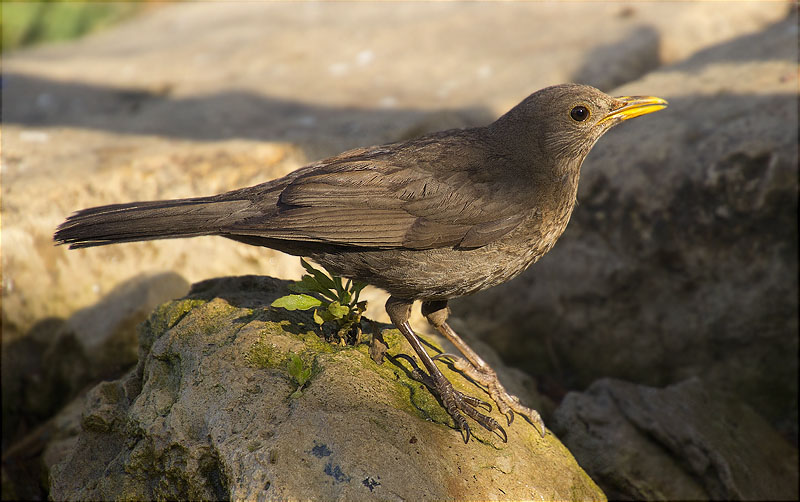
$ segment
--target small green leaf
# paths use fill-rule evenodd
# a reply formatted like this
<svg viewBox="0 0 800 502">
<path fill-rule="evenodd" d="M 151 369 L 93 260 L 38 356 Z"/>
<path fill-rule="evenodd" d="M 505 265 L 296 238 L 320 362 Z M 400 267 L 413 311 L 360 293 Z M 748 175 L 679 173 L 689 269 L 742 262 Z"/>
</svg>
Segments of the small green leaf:
<svg viewBox="0 0 800 502">
<path fill-rule="evenodd" d="M 293 292 L 302 294 L 313 293 L 318 292 L 311 288 L 310 288 L 302 281 L 297 281 L 288 285 L 286 288 Z"/>
<path fill-rule="evenodd" d="M 367 284 L 359 281 L 354 281 L 353 284 L 352 288 L 353 296 L 353 300 L 354 302 L 358 302 L 361 291 L 367 286 Z"/>
<path fill-rule="evenodd" d="M 328 306 L 328 310 L 333 317 L 337 319 L 342 319 L 350 313 L 350 309 L 348 306 L 342 305 L 337 301 L 335 302 L 331 302 Z"/>
<path fill-rule="evenodd" d="M 322 301 L 312 296 L 305 294 L 292 294 L 294 295 L 289 295 L 279 298 L 272 302 L 271 306 L 273 307 L 284 308 L 288 310 L 307 310 L 321 305 Z"/>
<path fill-rule="evenodd" d="M 292 283 L 287 286 L 287 290 L 288 289 L 294 293 L 307 293 L 311 292 L 308 288 L 304 287 L 300 281 L 295 281 L 297 282 Z"/>
<path fill-rule="evenodd" d="M 297 379 L 297 375 L 302 368 L 303 363 L 301 358 L 296 354 L 291 354 L 287 362 L 287 369 L 289 373 L 292 378 Z"/>
<path fill-rule="evenodd" d="M 337 297 L 334 293 L 320 285 L 315 278 L 309 275 L 304 275 L 301 280 L 293 283 L 288 286 L 288 289 L 296 293 L 318 293 L 332 300 L 336 300 Z"/>
<path fill-rule="evenodd" d="M 319 327 L 329 322 L 335 322 L 338 334 L 342 343 L 349 343 L 352 338 L 358 343 L 360 329 L 359 325 L 362 315 L 366 309 L 366 301 L 360 301 L 359 296 L 367 283 L 343 278 L 325 269 L 320 270 L 301 258 L 301 264 L 308 273 L 303 275 L 300 280 L 289 286 L 290 291 L 297 293 L 277 300 L 272 305 L 294 310 L 301 309 L 313 309 L 313 320 Z"/>
<path fill-rule="evenodd" d="M 301 264 L 308 272 L 312 274 L 318 283 L 323 287 L 332 290 L 337 288 L 333 280 L 327 275 L 323 272 L 315 268 L 309 264 L 301 258 Z"/>
<path fill-rule="evenodd" d="M 301 387 L 307 382 L 311 374 L 311 368 L 306 366 L 306 364 L 298 354 L 292 354 L 287 364 L 287 369 L 290 375 L 297 384 Z"/>
<path fill-rule="evenodd" d="M 320 317 L 323 321 L 331 321 L 335 320 L 335 317 L 326 309 L 318 309 L 317 311 Z"/>
<path fill-rule="evenodd" d="M 310 273 L 311 273 L 315 270 L 313 266 L 308 263 L 305 259 L 301 257 L 300 260 L 302 265 L 304 269 Z"/>
<path fill-rule="evenodd" d="M 332 277 L 333 277 L 334 286 L 338 294 L 341 296 L 345 289 L 341 277 L 337 275 L 333 275 Z"/>
</svg>

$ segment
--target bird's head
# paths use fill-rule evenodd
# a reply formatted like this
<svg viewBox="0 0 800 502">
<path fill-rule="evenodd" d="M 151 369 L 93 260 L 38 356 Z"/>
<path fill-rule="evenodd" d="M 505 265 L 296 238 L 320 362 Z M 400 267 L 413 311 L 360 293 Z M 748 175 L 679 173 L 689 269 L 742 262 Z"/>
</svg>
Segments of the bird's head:
<svg viewBox="0 0 800 502">
<path fill-rule="evenodd" d="M 564 84 L 545 88 L 531 95 L 489 127 L 506 136 L 516 136 L 515 143 L 531 152 L 533 157 L 564 168 L 577 169 L 598 139 L 613 126 L 626 120 L 663 109 L 668 105 L 666 100 L 650 96 L 632 96 L 612 97 L 591 86 L 575 84 Z"/>
</svg>

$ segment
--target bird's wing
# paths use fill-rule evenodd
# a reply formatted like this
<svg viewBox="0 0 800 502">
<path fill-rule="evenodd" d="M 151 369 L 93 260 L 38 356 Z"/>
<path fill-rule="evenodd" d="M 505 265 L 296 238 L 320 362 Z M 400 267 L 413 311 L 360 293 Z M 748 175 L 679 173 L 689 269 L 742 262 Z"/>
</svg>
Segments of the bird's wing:
<svg viewBox="0 0 800 502">
<path fill-rule="evenodd" d="M 379 248 L 399 248 L 424 249 L 455 246 L 465 248 L 480 247 L 508 233 L 524 219 L 524 211 L 499 200 L 504 198 L 491 191 L 495 185 L 470 179 L 466 170 L 449 172 L 444 179 L 440 172 L 417 165 L 398 167 L 391 160 L 373 156 L 355 156 L 316 166 L 293 180 L 280 193 L 276 211 L 266 218 L 254 217 L 240 221 L 224 230 L 233 234 Z"/>
</svg>

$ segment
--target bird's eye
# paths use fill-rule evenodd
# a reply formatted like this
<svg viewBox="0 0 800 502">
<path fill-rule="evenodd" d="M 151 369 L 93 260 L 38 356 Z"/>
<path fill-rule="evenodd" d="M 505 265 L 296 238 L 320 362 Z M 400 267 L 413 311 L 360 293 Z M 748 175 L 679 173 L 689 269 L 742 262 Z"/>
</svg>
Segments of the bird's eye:
<svg viewBox="0 0 800 502">
<path fill-rule="evenodd" d="M 570 115 L 572 119 L 579 122 L 583 121 L 589 117 L 590 113 L 588 109 L 584 106 L 578 105 L 580 106 L 576 106 L 571 110 Z"/>
</svg>

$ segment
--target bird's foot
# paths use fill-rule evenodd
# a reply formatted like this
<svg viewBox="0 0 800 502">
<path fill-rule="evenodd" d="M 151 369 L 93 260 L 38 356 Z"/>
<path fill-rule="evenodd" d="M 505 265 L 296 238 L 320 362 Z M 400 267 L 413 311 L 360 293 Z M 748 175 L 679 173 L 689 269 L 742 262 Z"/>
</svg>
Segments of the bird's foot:
<svg viewBox="0 0 800 502">
<path fill-rule="evenodd" d="M 496 434 L 503 442 L 507 442 L 507 434 L 501 425 L 494 419 L 479 412 L 478 407 L 484 408 L 490 412 L 492 408 L 489 403 L 478 398 L 463 393 L 455 389 L 451 383 L 441 374 L 432 376 L 421 370 L 412 358 L 406 357 L 412 364 L 412 377 L 426 385 L 431 391 L 439 397 L 445 409 L 453 419 L 457 428 L 461 431 L 465 444 L 469 441 L 471 434 L 470 427 L 464 415 L 471 418 L 488 431 Z"/>
<path fill-rule="evenodd" d="M 509 425 L 513 422 L 515 413 L 520 414 L 538 429 L 543 438 L 545 434 L 545 426 L 538 412 L 521 404 L 518 397 L 508 393 L 499 380 L 495 371 L 488 366 L 478 369 L 465 358 L 453 354 L 445 353 L 434 356 L 433 360 L 446 358 L 451 360 L 455 368 L 476 382 L 485 387 L 489 395 L 496 403 L 499 411 L 505 415 Z"/>
</svg>

